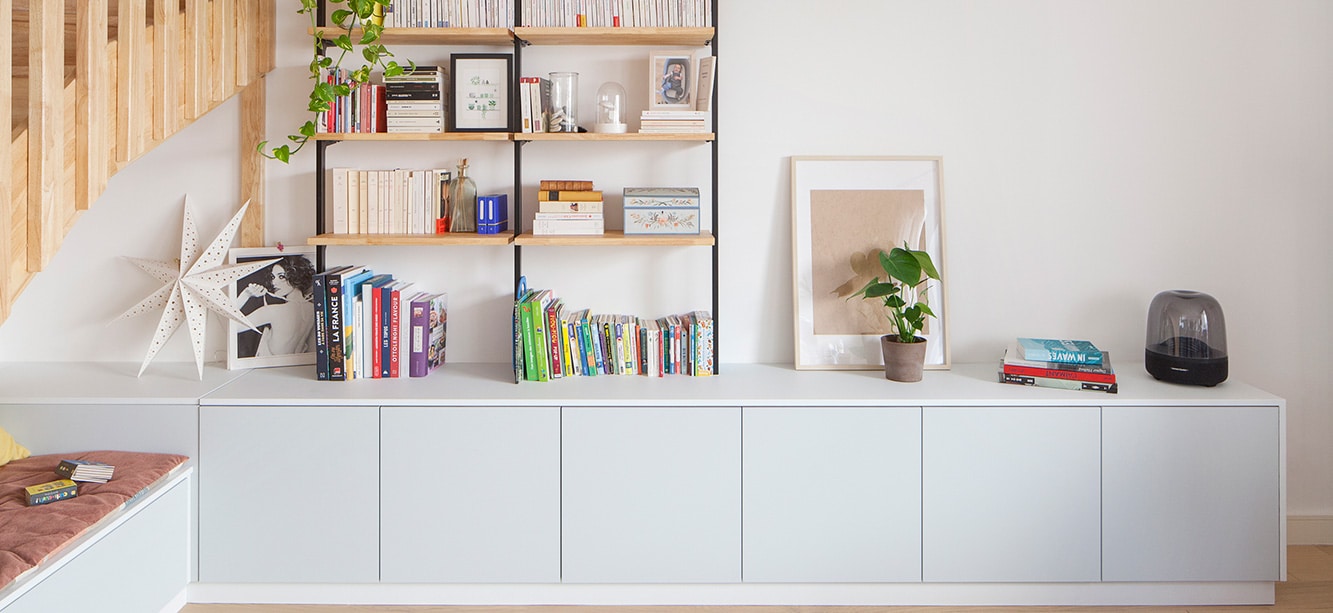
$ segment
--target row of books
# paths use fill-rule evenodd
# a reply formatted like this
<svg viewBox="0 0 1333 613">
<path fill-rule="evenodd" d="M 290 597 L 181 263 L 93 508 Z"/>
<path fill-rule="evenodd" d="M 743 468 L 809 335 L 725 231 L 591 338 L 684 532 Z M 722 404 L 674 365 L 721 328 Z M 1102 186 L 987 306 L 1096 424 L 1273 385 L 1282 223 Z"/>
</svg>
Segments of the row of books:
<svg viewBox="0 0 1333 613">
<path fill-rule="evenodd" d="M 350 265 L 331 268 L 315 275 L 313 295 L 316 345 L 316 379 L 334 381 L 375 378 L 423 377 L 443 363 L 445 358 L 447 315 L 447 294 L 428 292 L 411 282 L 394 279 L 393 274 L 377 273 L 365 266 Z"/>
<path fill-rule="evenodd" d="M 1005 350 L 997 377 L 1001 383 L 1067 389 L 1118 393 L 1118 385 L 1108 352 L 1102 351 L 1089 341 L 1065 339 L 1046 339 L 1019 337 Z"/>
<path fill-rule="evenodd" d="M 513 6 L 510 0 L 392 0 L 384 15 L 384 26 L 395 28 L 448 28 L 452 27 L 513 28 Z"/>
<path fill-rule="evenodd" d="M 445 131 L 445 114 L 447 97 L 446 74 L 441 66 L 415 66 L 398 75 L 384 77 L 385 99 L 384 116 L 387 133 L 441 133 Z"/>
<path fill-rule="evenodd" d="M 316 120 L 316 131 L 320 133 L 368 133 L 385 132 L 387 127 L 385 112 L 386 108 L 386 90 L 383 84 L 365 83 L 343 95 L 335 96 L 329 111 L 319 113 Z M 321 69 L 323 80 L 332 87 L 351 86 L 350 73 L 347 69 L 329 67 Z"/>
<path fill-rule="evenodd" d="M 539 184 L 538 197 L 538 209 L 534 216 L 533 235 L 604 235 L 604 205 L 603 193 L 599 190 L 594 189 L 591 181 L 543 181 Z M 555 185 L 564 185 L 578 189 L 548 189 Z"/>
<path fill-rule="evenodd" d="M 574 309 L 548 289 L 526 291 L 515 302 L 513 319 L 514 335 L 514 353 L 513 358 L 515 381 L 546 381 L 568 377 L 607 375 L 638 375 L 661 377 L 670 374 L 693 376 L 711 376 L 714 371 L 714 323 L 708 311 L 701 310 L 652 319 L 620 314 L 594 314 L 588 309 Z"/>
<path fill-rule="evenodd" d="M 524 24 L 537 27 L 712 27 L 712 0 L 520 0 Z"/>
<path fill-rule="evenodd" d="M 29 507 L 72 498 L 78 495 L 77 482 L 105 483 L 113 477 L 114 465 L 86 460 L 66 459 L 59 462 L 54 471 L 60 479 L 25 487 L 26 503 Z"/>
<path fill-rule="evenodd" d="M 440 230 L 440 220 L 448 217 L 451 171 L 442 169 L 400 169 L 386 170 L 340 168 L 331 169 L 330 190 L 332 232 L 336 234 L 433 234 Z"/>
</svg>

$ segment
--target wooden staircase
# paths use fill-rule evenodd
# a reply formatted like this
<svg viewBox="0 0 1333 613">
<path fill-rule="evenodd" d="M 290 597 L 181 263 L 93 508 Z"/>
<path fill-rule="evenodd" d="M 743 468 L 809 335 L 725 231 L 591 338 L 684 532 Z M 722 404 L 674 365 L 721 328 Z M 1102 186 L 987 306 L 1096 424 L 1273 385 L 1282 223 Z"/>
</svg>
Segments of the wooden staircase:
<svg viewBox="0 0 1333 613">
<path fill-rule="evenodd" d="M 0 117 L 12 116 L 11 146 L 0 148 L 0 221 L 9 220 L 9 226 L 0 225 L 0 323 L 7 319 L 11 306 L 30 279 L 50 261 L 73 223 L 102 193 L 110 176 L 249 85 L 262 94 L 262 78 L 274 65 L 273 39 L 275 0 L 0 0 L 0 48 L 8 46 L 12 52 L 0 58 L 0 82 L 11 82 L 10 95 L 0 96 Z"/>
</svg>

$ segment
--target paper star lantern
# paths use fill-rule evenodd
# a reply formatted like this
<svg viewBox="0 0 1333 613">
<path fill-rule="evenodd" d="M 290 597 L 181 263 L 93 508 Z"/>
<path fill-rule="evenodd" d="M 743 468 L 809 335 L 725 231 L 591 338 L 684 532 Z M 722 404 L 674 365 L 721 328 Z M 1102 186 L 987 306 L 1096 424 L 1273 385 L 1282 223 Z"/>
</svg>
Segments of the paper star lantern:
<svg viewBox="0 0 1333 613">
<path fill-rule="evenodd" d="M 203 252 L 199 253 L 200 242 L 187 197 L 185 204 L 179 261 L 158 261 L 126 257 L 145 272 L 164 283 L 162 287 L 119 316 L 115 321 L 137 316 L 165 306 L 153 338 L 138 374 L 142 375 L 148 365 L 183 322 L 188 324 L 198 373 L 202 381 L 207 312 L 211 310 L 253 329 L 254 327 L 229 298 L 226 288 L 238 279 L 278 261 L 279 258 L 226 266 L 222 265 L 231 243 L 248 207 L 248 200 Z"/>
</svg>

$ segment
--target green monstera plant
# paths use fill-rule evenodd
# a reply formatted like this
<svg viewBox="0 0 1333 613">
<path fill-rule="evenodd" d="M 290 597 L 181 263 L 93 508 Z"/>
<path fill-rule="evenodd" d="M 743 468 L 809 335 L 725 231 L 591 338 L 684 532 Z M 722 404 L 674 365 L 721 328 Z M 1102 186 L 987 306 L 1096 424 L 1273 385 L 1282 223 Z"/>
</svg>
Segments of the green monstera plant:
<svg viewBox="0 0 1333 613">
<path fill-rule="evenodd" d="M 865 299 L 881 300 L 894 329 L 894 335 L 898 343 L 912 343 L 924 341 L 917 335 L 925 326 L 926 317 L 936 316 L 927 304 L 920 300 L 929 279 L 940 280 L 940 276 L 928 252 L 912 250 L 905 243 L 903 247 L 895 247 L 886 254 L 882 251 L 877 252 L 879 262 L 886 275 L 883 281 L 877 276 L 848 298 L 859 296 Z"/>
<path fill-rule="evenodd" d="M 392 0 L 299 0 L 301 7 L 297 12 L 308 16 L 311 24 L 313 58 L 309 65 L 310 78 L 314 83 L 309 99 L 308 110 L 317 117 L 319 113 L 330 111 L 335 100 L 340 96 L 347 96 L 369 80 L 372 70 L 380 68 L 385 76 L 395 76 L 403 73 L 404 68 L 390 58 L 394 55 L 379 41 L 383 28 L 383 15 Z M 261 155 L 287 163 L 292 155 L 301 150 L 317 132 L 315 118 L 304 123 L 295 134 L 288 135 L 289 143 L 268 149 L 268 141 L 261 142 L 257 148 Z M 348 72 L 348 81 L 343 83 L 328 83 L 323 76 L 325 69 L 339 69 L 349 54 L 355 54 L 358 46 L 364 62 L 357 68 Z M 329 19 L 340 32 L 336 37 L 329 38 L 318 21 L 320 1 L 326 2 L 333 9 L 329 14 Z M 338 51 L 336 57 L 325 54 L 327 46 L 334 46 Z M 351 36 L 358 27 L 362 35 L 355 42 Z M 345 8 L 335 8 L 345 4 Z"/>
</svg>

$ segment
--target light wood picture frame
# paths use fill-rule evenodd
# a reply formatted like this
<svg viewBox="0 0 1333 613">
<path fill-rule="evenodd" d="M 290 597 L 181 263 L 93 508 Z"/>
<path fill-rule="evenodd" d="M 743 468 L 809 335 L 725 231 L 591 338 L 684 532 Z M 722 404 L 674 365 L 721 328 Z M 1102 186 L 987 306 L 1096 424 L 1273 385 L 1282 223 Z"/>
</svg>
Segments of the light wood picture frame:
<svg viewBox="0 0 1333 613">
<path fill-rule="evenodd" d="M 316 357 L 313 299 L 313 287 L 315 247 L 288 247 L 234 248 L 229 251 L 229 261 L 233 264 L 266 260 L 277 260 L 228 285 L 228 297 L 258 330 L 252 330 L 234 320 L 229 320 L 227 368 L 235 369 L 314 364 Z"/>
<path fill-rule="evenodd" d="M 842 157 L 830 156 L 799 156 L 791 158 L 795 356 L 794 363 L 797 370 L 869 370 L 883 367 L 879 337 L 892 331 L 882 303 L 851 295 L 874 277 L 886 277 L 873 252 L 907 244 L 929 252 L 942 280 L 930 280 L 923 298 L 936 314 L 921 333 L 927 340 L 926 369 L 949 369 L 950 363 L 947 330 L 947 271 L 945 267 L 942 162 L 941 157 L 879 156 Z"/>
<path fill-rule="evenodd" d="M 692 54 L 687 51 L 654 51 L 650 53 L 648 81 L 649 91 L 649 108 L 657 110 L 695 110 L 694 90 L 696 65 Z"/>
</svg>

